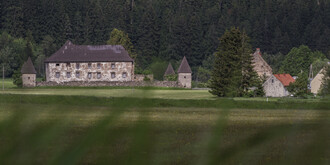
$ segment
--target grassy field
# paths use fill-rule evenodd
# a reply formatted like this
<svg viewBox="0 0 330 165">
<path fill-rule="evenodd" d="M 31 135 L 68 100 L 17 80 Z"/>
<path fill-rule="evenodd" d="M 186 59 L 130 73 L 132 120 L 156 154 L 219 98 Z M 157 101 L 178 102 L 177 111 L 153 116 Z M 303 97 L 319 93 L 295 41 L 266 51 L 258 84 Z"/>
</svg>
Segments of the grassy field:
<svg viewBox="0 0 330 165">
<path fill-rule="evenodd" d="M 79 96 L 22 95 L 0 95 L 0 164 L 158 164 L 329 164 L 330 152 L 330 114 L 329 107 L 327 102 L 310 103 L 306 102 L 267 102 L 226 99 L 214 100 L 179 100 L 128 98 L 110 98 Z M 256 106 L 257 102 L 263 106 Z"/>
<path fill-rule="evenodd" d="M 144 164 L 250 164 L 330 164 L 330 101 L 326 99 L 286 99 L 272 98 L 267 102 L 265 98 L 216 98 L 209 94 L 207 90 L 188 90 L 157 88 L 66 88 L 62 87 L 50 88 L 18 89 L 12 86 L 8 79 L 5 91 L 0 91 L 0 164 Z"/>
</svg>

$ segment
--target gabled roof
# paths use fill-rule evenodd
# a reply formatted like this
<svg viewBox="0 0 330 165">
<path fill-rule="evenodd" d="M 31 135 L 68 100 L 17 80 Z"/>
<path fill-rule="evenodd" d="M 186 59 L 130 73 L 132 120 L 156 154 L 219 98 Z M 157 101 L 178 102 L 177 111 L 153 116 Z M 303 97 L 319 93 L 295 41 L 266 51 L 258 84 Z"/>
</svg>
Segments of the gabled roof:
<svg viewBox="0 0 330 165">
<path fill-rule="evenodd" d="M 171 75 L 175 74 L 175 72 L 170 62 L 169 64 L 166 71 L 165 72 L 164 76 Z"/>
<path fill-rule="evenodd" d="M 119 45 L 100 45 L 96 46 L 86 45 L 75 45 L 70 42 L 72 41 L 67 41 L 58 51 L 45 60 L 46 63 L 65 62 L 133 62 L 133 60 L 123 46 Z"/>
<path fill-rule="evenodd" d="M 23 74 L 35 74 L 37 73 L 32 62 L 31 58 L 29 57 L 27 61 L 25 62 L 24 63 L 22 67 L 21 72 Z"/>
<path fill-rule="evenodd" d="M 294 78 L 289 74 L 274 74 L 275 77 L 285 86 L 289 86 L 289 84 L 295 82 Z"/>
<path fill-rule="evenodd" d="M 178 70 L 178 73 L 192 73 L 191 69 L 185 56 L 184 57 Z"/>
</svg>

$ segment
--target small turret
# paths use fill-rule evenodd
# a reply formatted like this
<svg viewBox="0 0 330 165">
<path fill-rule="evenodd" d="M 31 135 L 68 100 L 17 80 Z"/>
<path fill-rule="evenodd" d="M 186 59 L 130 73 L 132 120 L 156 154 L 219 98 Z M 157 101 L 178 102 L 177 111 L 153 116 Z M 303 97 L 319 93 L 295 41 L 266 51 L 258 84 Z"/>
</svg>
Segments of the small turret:
<svg viewBox="0 0 330 165">
<path fill-rule="evenodd" d="M 185 56 L 184 57 L 178 70 L 178 82 L 182 87 L 187 88 L 191 88 L 192 76 L 192 72 L 187 60 Z"/>
<path fill-rule="evenodd" d="M 22 77 L 23 87 L 35 87 L 36 85 L 36 71 L 32 62 L 31 58 L 29 57 L 27 61 L 23 64 L 21 71 Z"/>
</svg>

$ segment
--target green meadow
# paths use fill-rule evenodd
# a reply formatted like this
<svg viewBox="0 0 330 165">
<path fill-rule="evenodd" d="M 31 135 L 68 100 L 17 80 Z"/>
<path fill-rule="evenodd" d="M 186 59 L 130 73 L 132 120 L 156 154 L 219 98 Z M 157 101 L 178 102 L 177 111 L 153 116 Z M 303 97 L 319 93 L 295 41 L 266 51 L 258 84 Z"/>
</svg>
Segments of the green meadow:
<svg viewBox="0 0 330 165">
<path fill-rule="evenodd" d="M 273 98 L 266 101 L 266 98 L 216 98 L 209 94 L 207 90 L 189 90 L 158 88 L 68 88 L 63 87 L 23 89 L 13 87 L 10 83 L 6 83 L 6 89 L 0 93 L 0 164 L 144 164 L 262 164 L 330 164 L 330 102 L 326 99 L 286 99 Z"/>
</svg>

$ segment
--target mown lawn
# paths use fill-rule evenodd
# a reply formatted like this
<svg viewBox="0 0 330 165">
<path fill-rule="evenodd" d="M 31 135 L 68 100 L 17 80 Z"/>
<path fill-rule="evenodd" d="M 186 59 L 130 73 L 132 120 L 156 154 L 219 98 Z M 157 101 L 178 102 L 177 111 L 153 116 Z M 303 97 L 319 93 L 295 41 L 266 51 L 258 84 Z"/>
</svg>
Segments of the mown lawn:
<svg viewBox="0 0 330 165">
<path fill-rule="evenodd" d="M 229 99 L 217 100 L 206 100 L 199 102 L 195 100 L 176 100 L 129 98 L 109 98 L 80 96 L 16 95 L 0 95 L 0 164 L 141 164 L 280 164 L 329 164 L 330 152 L 330 112 L 327 103 L 319 103 L 298 102 L 281 102 L 263 103 L 259 101 L 237 101 Z M 264 108 L 257 105 L 259 102 Z"/>
</svg>

